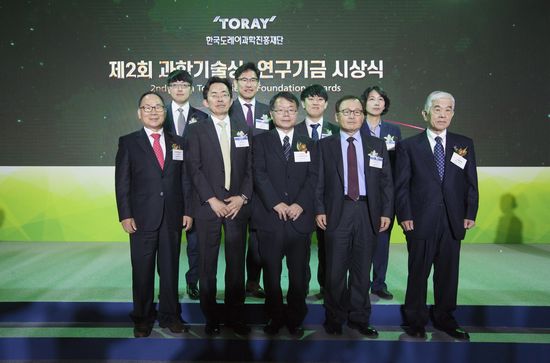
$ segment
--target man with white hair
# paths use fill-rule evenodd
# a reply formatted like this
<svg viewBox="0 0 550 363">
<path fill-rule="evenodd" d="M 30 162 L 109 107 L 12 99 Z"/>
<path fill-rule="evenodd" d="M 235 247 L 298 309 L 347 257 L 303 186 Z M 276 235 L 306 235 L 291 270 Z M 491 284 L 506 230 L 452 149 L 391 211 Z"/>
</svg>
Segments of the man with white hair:
<svg viewBox="0 0 550 363">
<path fill-rule="evenodd" d="M 408 262 L 408 277 L 405 303 L 402 307 L 403 327 L 409 336 L 426 339 L 425 325 L 430 317 L 435 328 L 444 332 L 457 339 L 468 340 L 469 334 L 461 328 L 453 317 L 453 313 L 456 308 L 458 281 L 460 244 L 465 235 L 466 230 L 474 227 L 478 206 L 478 193 L 476 164 L 473 142 L 470 138 L 447 131 L 454 115 L 455 101 L 453 96 L 447 92 L 435 91 L 428 96 L 422 115 L 428 126 L 426 131 L 402 141 L 396 145 L 396 173 L 395 177 L 396 199 L 396 214 L 406 236 L 409 255 Z M 433 279 L 435 304 L 429 310 L 426 305 L 427 281 L 433 264 L 434 270 Z"/>
</svg>

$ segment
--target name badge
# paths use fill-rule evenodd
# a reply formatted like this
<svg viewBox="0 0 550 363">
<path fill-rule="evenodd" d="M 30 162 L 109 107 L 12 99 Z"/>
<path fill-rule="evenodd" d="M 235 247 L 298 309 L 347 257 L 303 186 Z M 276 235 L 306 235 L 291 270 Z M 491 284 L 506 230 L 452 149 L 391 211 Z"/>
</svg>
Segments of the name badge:
<svg viewBox="0 0 550 363">
<path fill-rule="evenodd" d="M 249 145 L 248 136 L 246 135 L 244 136 L 238 136 L 234 137 L 235 145 L 237 148 L 248 147 L 249 147 Z"/>
<path fill-rule="evenodd" d="M 453 154 L 451 158 L 451 162 L 457 166 L 463 170 L 467 162 L 467 159 L 466 159 L 455 152 L 453 152 Z"/>
<path fill-rule="evenodd" d="M 172 149 L 172 159 L 174 160 L 183 161 L 183 150 L 179 149 Z"/>
<path fill-rule="evenodd" d="M 383 158 L 378 156 L 369 156 L 369 166 L 372 167 L 381 169 L 383 166 Z"/>
<path fill-rule="evenodd" d="M 256 119 L 255 126 L 257 129 L 268 130 L 269 130 L 269 120 L 260 119 Z"/>
<path fill-rule="evenodd" d="M 386 141 L 386 144 L 387 150 L 393 150 L 395 149 L 395 145 L 396 145 L 395 141 Z"/>
<path fill-rule="evenodd" d="M 327 133 L 322 133 L 321 135 L 321 139 L 323 139 L 330 136 L 332 135 Z"/>
<path fill-rule="evenodd" d="M 311 155 L 309 152 L 299 151 L 295 151 L 294 154 L 294 161 L 298 163 L 299 162 L 310 162 L 311 160 Z"/>
</svg>

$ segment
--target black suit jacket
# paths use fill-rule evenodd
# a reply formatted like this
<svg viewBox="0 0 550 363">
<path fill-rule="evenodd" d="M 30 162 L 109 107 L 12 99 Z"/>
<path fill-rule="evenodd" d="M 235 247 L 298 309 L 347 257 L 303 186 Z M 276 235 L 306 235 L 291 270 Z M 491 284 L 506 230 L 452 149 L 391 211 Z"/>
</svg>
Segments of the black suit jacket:
<svg viewBox="0 0 550 363">
<path fill-rule="evenodd" d="M 195 190 L 192 200 L 192 209 L 195 217 L 202 219 L 218 219 L 206 201 L 213 196 L 223 201 L 227 196 L 224 186 L 225 180 L 225 174 L 222 154 L 220 144 L 212 118 L 208 118 L 189 125 L 189 133 L 186 138 L 186 159 L 188 170 L 192 180 L 192 184 Z M 231 178 L 229 196 L 242 195 L 251 198 L 253 189 L 251 148 L 252 138 L 249 134 L 249 129 L 247 123 L 236 119 L 231 119 Z M 234 137 L 240 132 L 248 134 L 249 147 L 236 147 Z M 241 209 L 236 218 L 249 218 L 250 206 L 248 203 Z"/>
<path fill-rule="evenodd" d="M 183 138 L 165 132 L 166 156 L 163 170 L 159 165 L 145 130 L 143 129 L 119 138 L 118 151 L 116 157 L 115 182 L 116 196 L 119 219 L 121 221 L 128 218 L 134 218 L 138 229 L 144 231 L 153 231 L 158 229 L 164 217 L 169 227 L 177 230 L 182 228 L 182 219 L 184 215 L 189 215 L 190 182 L 185 173 L 184 161 L 172 160 L 172 148 L 183 148 Z"/>
<path fill-rule="evenodd" d="M 393 217 L 393 206 L 394 200 L 392 174 L 388 155 L 384 141 L 360 132 L 362 140 L 365 166 L 365 179 L 367 187 L 367 201 L 373 232 L 377 234 L 380 227 L 380 217 L 384 216 L 389 218 Z M 341 148 L 340 132 L 319 141 L 319 154 L 320 158 L 319 173 L 319 180 L 317 184 L 315 206 L 317 214 L 327 214 L 327 230 L 334 230 L 338 226 L 342 212 L 344 200 L 344 179 L 343 158 Z M 368 154 L 374 150 L 383 158 L 382 168 L 370 167 Z"/>
<path fill-rule="evenodd" d="M 414 220 L 414 231 L 405 232 L 407 237 L 415 239 L 427 239 L 433 236 L 434 221 L 438 220 L 442 205 L 448 216 L 453 235 L 457 240 L 461 240 L 465 237 L 464 219 L 475 220 L 478 207 L 478 192 L 476 162 L 473 141 L 464 136 L 447 132 L 445 154 L 445 170 L 443 183 L 440 182 L 433 154 L 429 142 L 426 131 L 397 143 L 396 158 L 396 209 L 398 221 Z M 464 170 L 450 162 L 455 147 L 460 148 L 467 148 L 466 163 Z"/>
<path fill-rule="evenodd" d="M 382 121 L 380 127 L 380 139 L 385 140 L 388 135 L 392 137 L 396 143 L 400 141 L 402 137 L 401 136 L 401 132 L 399 127 L 388 122 Z M 395 178 L 395 163 L 396 153 L 395 148 L 392 150 L 388 150 L 389 155 L 392 168 L 392 173 Z M 367 121 L 365 121 L 360 131 L 367 133 L 365 134 L 370 135 L 370 130 Z"/>
<path fill-rule="evenodd" d="M 194 107 L 190 106 L 189 111 L 187 118 L 187 125 L 184 130 L 183 137 L 186 136 L 189 124 L 194 123 L 193 119 L 197 121 L 206 119 L 208 118 L 208 114 Z M 176 135 L 176 126 L 174 122 L 171 106 L 171 102 L 166 109 L 166 115 L 164 123 L 164 129 L 174 135 Z"/>
<path fill-rule="evenodd" d="M 327 137 L 333 134 L 337 134 L 339 132 L 339 128 L 338 125 L 336 125 L 325 120 L 323 122 L 323 129 L 317 131 L 320 132 L 320 138 Z M 309 135 L 306 123 L 304 119 L 302 122 L 297 125 L 296 124 L 295 130 L 297 130 L 301 133 L 306 133 L 304 134 Z"/>
<path fill-rule="evenodd" d="M 265 117 L 270 118 L 269 106 L 265 104 L 261 103 L 256 100 L 254 111 L 254 127 L 252 130 L 252 135 L 257 135 L 269 131 L 257 127 L 257 120 Z M 240 101 L 237 99 L 235 99 L 229 110 L 229 114 L 232 120 L 235 119 L 244 122 L 246 125 L 246 116 L 243 111 Z M 273 129 L 273 124 L 271 120 L 269 123 L 269 130 Z"/>
<path fill-rule="evenodd" d="M 318 171 L 316 145 L 306 134 L 301 133 L 295 129 L 291 149 L 291 156 L 287 162 L 277 130 L 273 130 L 254 137 L 253 158 L 253 170 L 255 190 L 255 197 L 253 203 L 252 225 L 258 229 L 270 231 L 281 228 L 285 222 L 280 220 L 273 207 L 282 202 L 288 205 L 296 203 L 303 208 L 303 212 L 297 220 L 289 222 L 298 233 L 311 233 L 314 229 L 314 194 Z M 294 151 L 298 151 L 298 143 L 307 146 L 308 153 L 310 153 L 310 162 L 295 162 Z"/>
</svg>

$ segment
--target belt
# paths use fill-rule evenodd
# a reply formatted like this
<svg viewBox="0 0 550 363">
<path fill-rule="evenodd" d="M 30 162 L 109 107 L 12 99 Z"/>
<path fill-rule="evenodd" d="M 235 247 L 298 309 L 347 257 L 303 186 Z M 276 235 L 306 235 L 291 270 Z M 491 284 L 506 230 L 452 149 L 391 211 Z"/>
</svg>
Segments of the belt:
<svg viewBox="0 0 550 363">
<path fill-rule="evenodd" d="M 367 201 L 367 196 L 359 196 L 358 199 L 353 199 L 351 198 L 347 195 L 345 195 L 345 200 L 352 201 Z"/>
</svg>

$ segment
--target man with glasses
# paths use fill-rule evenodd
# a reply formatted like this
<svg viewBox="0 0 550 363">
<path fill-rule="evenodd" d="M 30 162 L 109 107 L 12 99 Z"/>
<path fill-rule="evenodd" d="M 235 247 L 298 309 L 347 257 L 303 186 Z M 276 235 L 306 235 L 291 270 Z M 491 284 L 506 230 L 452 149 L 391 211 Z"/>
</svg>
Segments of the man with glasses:
<svg viewBox="0 0 550 363">
<path fill-rule="evenodd" d="M 325 231 L 326 256 L 325 315 L 324 328 L 328 334 L 342 334 L 342 325 L 346 320 L 349 327 L 370 338 L 378 337 L 378 331 L 369 325 L 371 309 L 369 294 L 371 261 L 378 233 L 388 229 L 393 211 L 393 185 L 390 164 L 384 141 L 360 132 L 364 117 L 364 106 L 360 99 L 354 96 L 345 96 L 336 102 L 336 118 L 340 127 L 340 132 L 319 141 L 320 165 L 315 204 L 317 226 Z"/>
<path fill-rule="evenodd" d="M 256 135 L 268 131 L 273 127 L 269 117 L 269 109 L 268 105 L 261 103 L 256 100 L 256 95 L 259 89 L 260 83 L 260 72 L 255 63 L 249 62 L 238 67 L 235 71 L 233 84 L 238 93 L 238 97 L 233 103 L 230 109 L 229 114 L 231 118 L 248 123 L 253 135 Z M 265 294 L 260 284 L 261 267 L 256 233 L 253 229 L 249 229 L 248 247 L 246 260 L 247 276 L 246 288 L 247 294 L 259 298 L 264 298 Z"/>
<path fill-rule="evenodd" d="M 200 305 L 206 319 L 205 334 L 210 335 L 219 334 L 222 314 L 216 303 L 216 277 L 222 227 L 224 231 L 225 257 L 225 308 L 224 315 L 225 325 L 232 328 L 235 333 L 242 335 L 250 333 L 250 329 L 244 322 L 245 285 L 244 280 L 246 227 L 250 214 L 248 201 L 251 197 L 253 187 L 251 157 L 251 140 L 249 128 L 245 122 L 230 118 L 228 113 L 231 103 L 231 83 L 226 79 L 211 77 L 206 83 L 203 90 L 204 105 L 210 109 L 211 116 L 207 119 L 189 125 L 189 134 L 186 140 L 186 159 L 194 190 L 192 204 L 200 250 L 199 255 Z"/>
<path fill-rule="evenodd" d="M 173 71 L 168 75 L 167 82 L 168 92 L 171 96 L 172 100 L 166 111 L 166 118 L 164 124 L 166 131 L 182 136 L 186 136 L 187 125 L 196 121 L 208 118 L 207 114 L 194 107 L 189 104 L 189 99 L 193 91 L 193 79 L 187 71 L 178 69 Z M 190 299 L 195 300 L 199 300 L 198 275 L 199 250 L 195 228 L 186 232 L 187 247 L 186 249 L 188 261 L 188 270 L 185 276 L 187 285 L 186 292 Z"/>
<path fill-rule="evenodd" d="M 254 142 L 253 170 L 256 198 L 252 218 L 252 225 L 257 231 L 261 261 L 264 269 L 264 283 L 266 294 L 266 311 L 270 320 L 263 330 L 268 334 L 273 335 L 277 334 L 282 326 L 286 325 L 291 335 L 301 336 L 304 332 L 302 324 L 307 311 L 306 302 L 308 253 L 311 233 L 314 228 L 314 214 L 313 201 L 317 173 L 315 144 L 305 132 L 299 132 L 295 127 L 298 109 L 298 99 L 290 92 L 279 92 L 270 101 L 271 115 L 275 125 L 275 129 L 255 137 Z M 282 261 L 286 258 L 289 283 L 286 308 L 284 307 L 281 285 Z"/>
<path fill-rule="evenodd" d="M 155 262 L 158 261 L 158 269 L 160 284 L 160 291 L 158 319 L 160 326 L 178 334 L 189 329 L 181 318 L 178 297 L 178 277 L 182 227 L 187 231 L 191 228 L 193 222 L 190 216 L 190 186 L 185 174 L 183 151 L 183 139 L 162 129 L 165 116 L 164 102 L 161 96 L 154 92 L 146 92 L 139 100 L 137 114 L 143 125 L 142 129 L 120 138 L 116 161 L 115 178 L 116 196 L 119 219 L 125 232 L 129 233 L 132 269 L 133 309 L 131 316 L 135 324 L 134 337 L 146 337 L 150 335 L 155 320 L 157 316 L 153 300 L 154 296 Z"/>
</svg>

